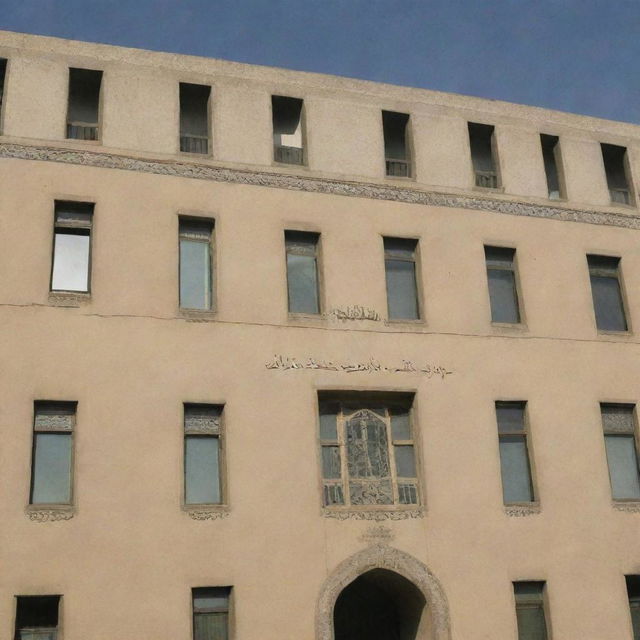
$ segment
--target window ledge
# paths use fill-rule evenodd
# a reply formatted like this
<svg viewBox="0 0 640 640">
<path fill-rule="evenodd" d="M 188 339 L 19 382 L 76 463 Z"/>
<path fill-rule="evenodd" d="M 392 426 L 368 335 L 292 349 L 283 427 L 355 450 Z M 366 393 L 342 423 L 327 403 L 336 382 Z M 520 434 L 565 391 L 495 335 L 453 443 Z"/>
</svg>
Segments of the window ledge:
<svg viewBox="0 0 640 640">
<path fill-rule="evenodd" d="M 505 194 L 504 186 L 494 187 L 487 187 L 473 186 L 472 191 L 484 193 L 496 193 Z"/>
<path fill-rule="evenodd" d="M 57 291 L 50 291 L 48 300 L 50 304 L 58 306 L 80 306 L 80 304 L 85 304 L 91 301 L 91 296 L 90 292 Z"/>
<path fill-rule="evenodd" d="M 630 513 L 640 513 L 640 501 L 614 501 L 613 504 L 614 509 L 618 511 Z"/>
<path fill-rule="evenodd" d="M 47 522 L 65 520 L 71 519 L 75 514 L 75 509 L 73 505 L 41 505 L 28 505 L 25 512 L 31 521 L 40 522 Z"/>
<path fill-rule="evenodd" d="M 226 518 L 230 514 L 230 509 L 228 505 L 205 505 L 183 505 L 183 510 L 191 519 L 198 520 L 213 520 Z"/>
<path fill-rule="evenodd" d="M 377 521 L 422 518 L 425 514 L 424 508 L 416 506 L 412 508 L 390 508 L 383 510 L 378 509 L 328 508 L 323 508 L 323 516 L 327 518 L 332 518 L 340 520 L 354 519 L 357 520 L 372 520 Z"/>
<path fill-rule="evenodd" d="M 597 335 L 600 337 L 626 338 L 633 338 L 633 333 L 629 330 L 622 330 L 618 331 L 614 330 L 597 330 Z"/>
<path fill-rule="evenodd" d="M 525 517 L 538 514 L 541 512 L 541 508 L 540 503 L 534 502 L 530 503 L 509 504 L 503 506 L 506 515 L 512 517 Z"/>
<path fill-rule="evenodd" d="M 210 322 L 215 321 L 217 314 L 216 310 L 184 309 L 180 308 L 179 311 L 179 317 L 192 322 Z"/>
<path fill-rule="evenodd" d="M 491 327 L 496 330 L 501 331 L 508 331 L 517 332 L 521 333 L 528 332 L 528 326 L 524 323 L 491 322 Z"/>
</svg>

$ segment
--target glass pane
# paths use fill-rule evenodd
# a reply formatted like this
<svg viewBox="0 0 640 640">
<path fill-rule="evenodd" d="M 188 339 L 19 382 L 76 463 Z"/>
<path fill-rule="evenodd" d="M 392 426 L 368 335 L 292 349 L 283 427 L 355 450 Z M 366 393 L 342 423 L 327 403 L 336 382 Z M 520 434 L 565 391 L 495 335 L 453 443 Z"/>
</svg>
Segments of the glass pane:
<svg viewBox="0 0 640 640">
<path fill-rule="evenodd" d="M 520 319 L 516 293 L 514 272 L 509 270 L 502 270 L 488 269 L 488 277 L 492 322 L 513 323 L 519 323 Z"/>
<path fill-rule="evenodd" d="M 56 640 L 57 636 L 57 629 L 23 629 L 19 631 L 19 640 Z"/>
<path fill-rule="evenodd" d="M 632 622 L 633 636 L 633 640 L 640 640 L 640 602 L 637 601 L 633 602 L 630 601 L 630 610 Z"/>
<path fill-rule="evenodd" d="M 619 283 L 617 277 L 611 277 L 591 275 L 591 281 L 592 291 L 597 328 L 601 330 L 620 331 L 627 331 L 627 326 L 622 301 Z"/>
<path fill-rule="evenodd" d="M 388 313 L 390 319 L 419 319 L 417 299 L 417 293 L 415 269 L 415 263 L 410 261 L 386 259 L 385 264 Z"/>
<path fill-rule="evenodd" d="M 546 640 L 547 636 L 546 629 L 546 624 L 542 605 L 537 606 L 516 607 L 518 630 L 518 640 Z"/>
<path fill-rule="evenodd" d="M 229 593 L 230 587 L 202 587 L 193 589 L 193 607 L 195 612 L 206 610 L 210 611 L 214 609 L 221 611 L 228 611 Z"/>
<path fill-rule="evenodd" d="M 211 504 L 220 503 L 219 456 L 219 442 L 217 437 L 186 436 L 185 441 L 185 500 L 187 504 Z"/>
<path fill-rule="evenodd" d="M 89 234 L 67 233 L 61 230 L 56 230 L 54 242 L 54 253 L 51 290 L 75 291 L 88 292 L 90 238 Z"/>
<path fill-rule="evenodd" d="M 504 504 L 533 501 L 533 496 L 526 442 L 524 436 L 501 436 L 499 444 L 501 465 L 501 470 Z"/>
<path fill-rule="evenodd" d="M 495 266 L 500 267 L 512 268 L 515 254 L 515 249 L 511 248 L 501 247 L 484 246 L 487 267 Z"/>
<path fill-rule="evenodd" d="M 320 412 L 320 440 L 337 440 L 337 433 L 336 412 L 328 408 L 321 407 Z"/>
<path fill-rule="evenodd" d="M 412 478 L 416 477 L 414 450 L 412 445 L 404 445 L 400 446 L 395 446 L 394 449 L 396 464 L 397 476 L 405 478 Z"/>
<path fill-rule="evenodd" d="M 31 504 L 60 503 L 69 503 L 71 499 L 71 461 L 72 439 L 71 434 L 46 433 L 34 433 L 33 474 Z"/>
<path fill-rule="evenodd" d="M 496 402 L 496 413 L 499 433 L 507 432 L 524 431 L 524 403 L 520 402 Z"/>
<path fill-rule="evenodd" d="M 370 411 L 362 410 L 354 414 L 346 423 L 346 430 L 348 465 L 348 470 L 351 478 L 390 477 L 390 471 L 386 424 Z"/>
<path fill-rule="evenodd" d="M 394 441 L 411 440 L 411 431 L 408 412 L 397 412 L 394 410 L 390 410 L 393 412 L 391 416 L 391 425 L 392 437 Z"/>
<path fill-rule="evenodd" d="M 289 311 L 296 313 L 310 313 L 315 314 L 319 313 L 317 279 L 316 258 L 309 256 L 287 253 L 287 273 L 288 291 Z"/>
<path fill-rule="evenodd" d="M 415 259 L 414 258 L 418 240 L 415 239 L 399 238 L 383 237 L 383 243 L 385 254 L 385 258 L 405 258 L 411 260 Z"/>
<path fill-rule="evenodd" d="M 605 441 L 607 458 L 612 490 L 613 499 L 640 499 L 640 486 L 635 441 L 633 435 L 605 435 Z"/>
<path fill-rule="evenodd" d="M 211 271 L 210 242 L 199 242 L 181 239 L 180 244 L 180 307 L 188 309 L 211 309 Z"/>
<path fill-rule="evenodd" d="M 340 478 L 341 474 L 340 451 L 338 446 L 322 446 L 322 453 L 323 478 L 328 479 L 333 479 Z"/>
<path fill-rule="evenodd" d="M 228 613 L 200 613 L 194 614 L 194 640 L 227 640 L 228 634 Z"/>
</svg>

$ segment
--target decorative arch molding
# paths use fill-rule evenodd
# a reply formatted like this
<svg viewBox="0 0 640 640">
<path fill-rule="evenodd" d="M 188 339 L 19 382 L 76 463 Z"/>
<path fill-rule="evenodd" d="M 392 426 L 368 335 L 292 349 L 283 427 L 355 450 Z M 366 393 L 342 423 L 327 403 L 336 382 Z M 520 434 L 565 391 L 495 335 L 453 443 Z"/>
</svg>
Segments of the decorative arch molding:
<svg viewBox="0 0 640 640">
<path fill-rule="evenodd" d="M 409 554 L 384 544 L 375 544 L 357 553 L 340 563 L 324 583 L 318 601 L 316 616 L 316 640 L 334 640 L 333 610 L 336 601 L 343 589 L 361 575 L 373 569 L 386 569 L 397 573 L 412 582 L 424 596 L 431 619 L 432 640 L 451 640 L 450 629 L 449 608 L 445 593 L 437 579 L 424 564 Z"/>
</svg>

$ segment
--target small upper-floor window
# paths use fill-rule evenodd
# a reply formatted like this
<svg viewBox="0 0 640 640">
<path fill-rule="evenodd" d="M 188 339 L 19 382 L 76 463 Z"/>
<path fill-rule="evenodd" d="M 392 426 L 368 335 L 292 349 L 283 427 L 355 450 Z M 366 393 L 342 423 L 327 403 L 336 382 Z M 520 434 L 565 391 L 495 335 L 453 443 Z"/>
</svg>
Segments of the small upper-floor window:
<svg viewBox="0 0 640 640">
<path fill-rule="evenodd" d="M 34 415 L 30 504 L 72 504 L 72 476 L 73 436 L 76 418 L 76 402 L 37 401 L 34 406 Z"/>
<path fill-rule="evenodd" d="M 184 404 L 184 499 L 186 505 L 219 504 L 223 503 L 222 470 L 222 444 L 223 432 L 222 419 L 223 407 L 219 405 L 195 404 Z"/>
<path fill-rule="evenodd" d="M 619 276 L 619 268 L 620 258 L 607 256 L 593 255 L 587 255 L 593 302 L 597 328 L 602 331 L 627 331 L 628 327 Z"/>
<path fill-rule="evenodd" d="M 305 163 L 304 150 L 304 134 L 303 99 L 273 95 L 272 100 L 272 108 L 274 155 L 275 161 L 283 163 L 301 165 Z"/>
<path fill-rule="evenodd" d="M 211 86 L 186 83 L 179 83 L 180 116 L 180 151 L 189 153 L 208 154 L 210 143 L 210 124 L 209 105 L 211 90 Z"/>
<path fill-rule="evenodd" d="M 58 635 L 61 595 L 48 595 L 46 596 L 17 596 L 14 639 L 19 640 L 57 640 Z"/>
<path fill-rule="evenodd" d="M 640 575 L 628 575 L 625 576 L 631 621 L 631 623 L 633 634 L 633 640 L 640 640 Z"/>
<path fill-rule="evenodd" d="M 635 406 L 631 404 L 624 404 L 602 403 L 600 406 L 609 474 L 613 500 L 640 500 L 640 474 L 638 466 L 637 438 L 635 412 Z"/>
<path fill-rule="evenodd" d="M 181 309 L 190 309 L 207 311 L 213 309 L 214 290 L 213 283 L 213 240 L 214 220 L 199 218 L 180 218 L 179 222 L 179 301 Z"/>
<path fill-rule="evenodd" d="M 55 201 L 54 241 L 50 289 L 54 291 L 89 292 L 90 286 L 91 234 L 93 219 L 94 203 L 89 203 L 62 201 Z"/>
<path fill-rule="evenodd" d="M 540 581 L 521 581 L 513 583 L 518 632 L 518 640 L 547 640 L 547 627 L 544 598 L 545 583 Z"/>
<path fill-rule="evenodd" d="M 494 135 L 494 126 L 469 122 L 468 129 L 472 161 L 475 177 L 475 185 L 479 187 L 490 188 L 497 188 L 499 184 L 498 164 L 496 160 L 495 142 Z"/>
<path fill-rule="evenodd" d="M 193 640 L 228 640 L 230 633 L 230 601 L 231 587 L 201 587 L 192 589 L 193 633 Z"/>
<path fill-rule="evenodd" d="M 488 282 L 492 322 L 515 324 L 521 323 L 518 290 L 515 265 L 515 256 L 516 250 L 511 248 L 484 246 Z"/>
<path fill-rule="evenodd" d="M 604 166 L 611 202 L 617 204 L 634 205 L 634 200 L 631 185 L 628 156 L 626 147 L 602 143 L 601 147 Z"/>
<path fill-rule="evenodd" d="M 287 275 L 288 309 L 290 313 L 301 313 L 316 314 L 320 313 L 318 266 L 318 251 L 319 233 L 296 231 L 285 231 L 285 242 Z"/>
<path fill-rule="evenodd" d="M 534 502 L 534 495 L 529 454 L 528 437 L 525 409 L 527 403 L 518 401 L 497 401 L 495 407 L 498 427 L 501 470 L 504 503 L 508 504 Z"/>
<path fill-rule="evenodd" d="M 412 239 L 396 238 L 384 237 L 383 241 L 384 245 L 385 269 L 388 315 L 390 320 L 415 320 L 420 318 L 420 310 L 416 268 L 418 240 Z"/>
<path fill-rule="evenodd" d="M 564 197 L 560 173 L 561 161 L 559 137 L 545 134 L 541 134 L 540 138 L 549 199 L 557 200 Z"/>
<path fill-rule="evenodd" d="M 392 177 L 412 177 L 411 154 L 409 128 L 410 116 L 407 114 L 388 111 L 382 111 L 382 116 L 385 156 L 386 175 Z"/>
<path fill-rule="evenodd" d="M 400 393 L 390 394 L 345 393 L 319 392 L 319 419 L 324 506 L 380 507 L 392 505 L 415 505 L 420 503 L 420 497 L 411 412 L 412 395 Z"/>
<path fill-rule="evenodd" d="M 0 58 L 0 114 L 2 109 L 3 101 L 4 91 L 6 71 L 7 65 L 7 60 L 3 58 Z"/>
<path fill-rule="evenodd" d="M 100 136 L 99 127 L 100 105 L 100 97 L 102 78 L 102 71 L 85 69 L 69 68 L 69 75 L 68 106 L 67 113 L 67 138 L 83 140 L 98 140 Z"/>
</svg>

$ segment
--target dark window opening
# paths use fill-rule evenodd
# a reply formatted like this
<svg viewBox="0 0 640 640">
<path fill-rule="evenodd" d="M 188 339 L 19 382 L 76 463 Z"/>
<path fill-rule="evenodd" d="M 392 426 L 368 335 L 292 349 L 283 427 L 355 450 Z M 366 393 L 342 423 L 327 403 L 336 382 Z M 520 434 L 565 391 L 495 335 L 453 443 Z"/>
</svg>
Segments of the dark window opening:
<svg viewBox="0 0 640 640">
<path fill-rule="evenodd" d="M 494 140 L 494 126 L 469 122 L 468 127 L 472 161 L 475 177 L 475 185 L 479 187 L 490 188 L 498 188 L 498 176 L 493 148 Z"/>
<path fill-rule="evenodd" d="M 640 476 L 636 443 L 635 410 L 635 405 L 604 403 L 600 405 L 606 452 L 612 495 L 614 500 L 632 500 L 637 501 L 640 497 Z"/>
<path fill-rule="evenodd" d="M 514 261 L 516 249 L 484 246 L 489 292 L 492 322 L 516 324 L 520 322 L 520 314 Z"/>
<path fill-rule="evenodd" d="M 227 640 L 229 636 L 229 611 L 231 587 L 202 587 L 192 589 L 193 633 L 193 640 Z"/>
<path fill-rule="evenodd" d="M 290 164 L 304 165 L 302 110 L 303 104 L 302 99 L 279 96 L 272 96 L 272 107 L 274 154 L 275 161 Z"/>
<path fill-rule="evenodd" d="M 287 275 L 288 309 L 290 313 L 299 313 L 316 314 L 320 313 L 318 270 L 318 258 L 317 254 L 319 234 L 311 232 L 291 231 L 285 231 L 285 240 Z"/>
<path fill-rule="evenodd" d="M 194 309 L 207 311 L 213 309 L 214 292 L 213 261 L 213 243 L 214 221 L 205 219 L 180 218 L 179 225 L 179 304 L 182 309 Z"/>
<path fill-rule="evenodd" d="M 554 136 L 542 134 L 540 136 L 546 178 L 548 191 L 548 195 L 549 199 L 560 199 L 562 196 L 558 167 L 559 140 L 558 136 Z"/>
<path fill-rule="evenodd" d="M 419 302 L 417 285 L 416 262 L 417 240 L 413 239 L 392 238 L 384 237 L 385 272 L 388 312 L 389 320 L 416 320 L 420 318 Z"/>
<path fill-rule="evenodd" d="M 385 153 L 386 175 L 393 177 L 411 177 L 411 156 L 408 136 L 409 118 L 408 114 L 386 111 L 382 111 L 383 130 Z"/>
<path fill-rule="evenodd" d="M 611 203 L 632 204 L 632 198 L 628 179 L 626 166 L 627 160 L 627 151 L 625 147 L 607 144 L 601 144 L 604 165 L 609 192 L 610 192 Z"/>
<path fill-rule="evenodd" d="M 210 86 L 186 83 L 180 83 L 179 87 L 180 111 L 180 151 L 185 152 L 203 154 L 208 154 L 209 150 L 209 102 L 211 90 Z"/>
<path fill-rule="evenodd" d="M 524 582 L 513 582 L 514 595 L 516 604 L 516 611 L 518 631 L 518 640 L 546 640 L 547 636 L 547 627 L 544 606 L 544 594 L 545 582 L 522 581 Z"/>
<path fill-rule="evenodd" d="M 372 569 L 357 578 L 343 589 L 336 601 L 334 608 L 334 626 L 335 640 L 414 640 L 425 637 L 429 629 L 428 613 L 424 596 L 412 582 L 395 572 L 384 569 Z"/>
<path fill-rule="evenodd" d="M 102 71 L 69 68 L 69 86 L 67 120 L 67 138 L 85 140 L 99 140 L 99 111 Z"/>
<path fill-rule="evenodd" d="M 60 596 L 20 596 L 16 597 L 17 603 L 16 618 L 14 640 L 56 640 L 59 620 L 59 606 Z"/>
<path fill-rule="evenodd" d="M 633 632 L 633 640 L 640 640 L 640 575 L 629 575 L 625 577 L 628 598 Z"/>
<path fill-rule="evenodd" d="M 0 110 L 1 110 L 3 102 L 4 88 L 6 71 L 7 61 L 8 60 L 0 58 Z"/>
<path fill-rule="evenodd" d="M 619 258 L 615 257 L 592 255 L 587 255 L 588 264 L 597 330 L 610 331 L 627 331 L 628 328 L 619 278 Z"/>
</svg>

